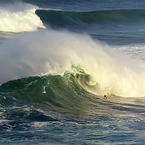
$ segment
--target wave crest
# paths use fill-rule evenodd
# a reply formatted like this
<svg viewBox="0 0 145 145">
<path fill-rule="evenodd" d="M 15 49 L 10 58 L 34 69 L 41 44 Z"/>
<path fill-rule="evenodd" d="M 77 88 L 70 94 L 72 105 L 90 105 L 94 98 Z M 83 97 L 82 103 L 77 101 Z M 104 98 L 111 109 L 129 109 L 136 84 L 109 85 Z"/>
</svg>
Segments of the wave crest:
<svg viewBox="0 0 145 145">
<path fill-rule="evenodd" d="M 39 18 L 35 13 L 37 7 L 34 6 L 29 4 L 23 3 L 15 3 L 7 5 L 2 5 L 0 8 L 0 31 L 7 32 L 15 32 L 32 31 L 37 30 L 39 28 L 44 28 L 44 26 Z"/>
</svg>

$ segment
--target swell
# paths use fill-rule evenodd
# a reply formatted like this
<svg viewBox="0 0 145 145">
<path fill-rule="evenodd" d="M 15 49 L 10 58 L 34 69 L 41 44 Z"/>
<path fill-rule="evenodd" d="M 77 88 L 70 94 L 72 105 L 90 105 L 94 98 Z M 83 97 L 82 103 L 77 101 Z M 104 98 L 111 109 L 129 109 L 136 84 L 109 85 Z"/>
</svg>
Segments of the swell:
<svg viewBox="0 0 145 145">
<path fill-rule="evenodd" d="M 45 24 L 49 24 L 51 27 L 55 28 L 59 28 L 69 26 L 80 26 L 91 24 L 102 24 L 100 25 L 111 24 L 109 25 L 116 23 L 121 24 L 136 23 L 140 22 L 138 20 L 141 22 L 144 21 L 145 15 L 145 10 L 112 10 L 98 11 L 80 12 L 59 11 L 53 10 L 42 10 L 40 9 L 35 12 Z"/>
</svg>

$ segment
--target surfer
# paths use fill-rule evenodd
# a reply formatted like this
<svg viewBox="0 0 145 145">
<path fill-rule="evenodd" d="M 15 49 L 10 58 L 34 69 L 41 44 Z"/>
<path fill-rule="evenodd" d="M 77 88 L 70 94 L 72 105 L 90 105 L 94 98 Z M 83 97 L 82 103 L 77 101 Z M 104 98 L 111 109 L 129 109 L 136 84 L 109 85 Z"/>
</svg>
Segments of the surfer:
<svg viewBox="0 0 145 145">
<path fill-rule="evenodd" d="M 104 94 L 104 99 L 107 99 L 107 94 Z"/>
</svg>

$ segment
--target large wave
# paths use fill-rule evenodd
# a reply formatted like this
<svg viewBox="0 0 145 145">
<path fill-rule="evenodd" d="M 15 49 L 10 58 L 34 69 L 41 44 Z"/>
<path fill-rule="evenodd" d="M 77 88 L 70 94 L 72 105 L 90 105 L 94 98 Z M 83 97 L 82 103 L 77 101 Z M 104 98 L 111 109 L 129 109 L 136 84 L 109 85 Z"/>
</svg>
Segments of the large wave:
<svg viewBox="0 0 145 145">
<path fill-rule="evenodd" d="M 2 4 L 1 2 L 0 9 L 0 31 L 9 32 L 15 32 L 32 31 L 37 30 L 39 28 L 44 28 L 44 26 L 39 18 L 35 13 L 37 7 L 32 5 L 20 2 L 12 2 L 14 3 L 10 3 Z"/>
<path fill-rule="evenodd" d="M 104 94 L 104 93 L 117 95 L 118 96 L 144 96 L 145 92 L 144 88 L 145 84 L 142 80 L 144 80 L 144 71 L 145 73 L 144 63 L 135 59 L 136 60 L 131 60 L 127 57 L 121 55 L 121 52 L 116 51 L 111 47 L 98 41 L 98 42 L 93 41 L 90 37 L 85 34 L 78 34 L 72 33 L 65 31 L 59 31 L 47 30 L 41 31 L 21 34 L 14 36 L 1 45 L 0 63 L 0 67 L 3 68 L 0 72 L 0 79 L 1 83 L 6 81 L 23 77 L 27 77 L 33 75 L 41 75 L 53 73 L 61 75 L 66 71 L 72 71 L 71 65 L 79 66 L 83 69 L 85 73 L 89 75 L 91 80 L 90 82 L 93 86 L 93 88 L 88 87 L 84 88 L 91 92 L 100 95 Z"/>
<path fill-rule="evenodd" d="M 106 27 L 117 25 L 118 25 L 118 28 L 121 25 L 127 25 L 131 24 L 131 25 L 135 24 L 139 24 L 143 22 L 144 22 L 145 14 L 145 10 L 109 10 L 82 12 L 71 12 L 67 11 L 51 10 L 47 10 L 39 9 L 41 10 L 36 10 L 36 13 L 45 24 L 49 24 L 51 27 L 56 28 L 64 28 L 70 26 L 82 28 L 86 27 L 86 25 L 103 25 L 102 28 L 105 26 Z"/>
</svg>

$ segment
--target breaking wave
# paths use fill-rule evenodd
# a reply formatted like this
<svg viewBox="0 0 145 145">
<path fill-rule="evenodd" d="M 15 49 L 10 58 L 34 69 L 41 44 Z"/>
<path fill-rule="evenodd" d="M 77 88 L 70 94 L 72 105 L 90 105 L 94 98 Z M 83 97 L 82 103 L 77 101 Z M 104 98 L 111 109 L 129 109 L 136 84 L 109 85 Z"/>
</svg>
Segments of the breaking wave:
<svg viewBox="0 0 145 145">
<path fill-rule="evenodd" d="M 17 2 L 18 3 L 8 3 L 8 5 L 2 4 L 1 3 L 0 10 L 0 31 L 7 32 L 17 32 L 32 31 L 37 30 L 39 28 L 45 28 L 38 16 L 35 13 L 37 7 L 29 4 Z"/>
<path fill-rule="evenodd" d="M 104 93 L 118 95 L 116 96 L 133 97 L 144 96 L 145 92 L 144 87 L 139 86 L 145 86 L 145 84 L 142 80 L 145 78 L 144 74 L 145 70 L 144 66 L 144 62 L 135 59 L 133 60 L 127 56 L 123 56 L 124 54 L 120 51 L 118 51 L 112 47 L 98 41 L 93 41 L 88 35 L 84 34 L 77 34 L 65 31 L 44 30 L 44 31 L 31 32 L 24 34 L 20 34 L 10 39 L 1 45 L 0 63 L 0 67 L 3 68 L 0 72 L 0 82 L 3 83 L 10 80 L 24 77 L 28 77 L 34 75 L 55 74 L 60 75 L 67 71 L 71 71 L 71 65 L 79 66 L 83 69 L 85 73 L 89 75 L 92 81 L 89 81 L 96 86 L 95 87 L 87 89 L 91 93 L 99 95 L 103 95 Z"/>
</svg>

